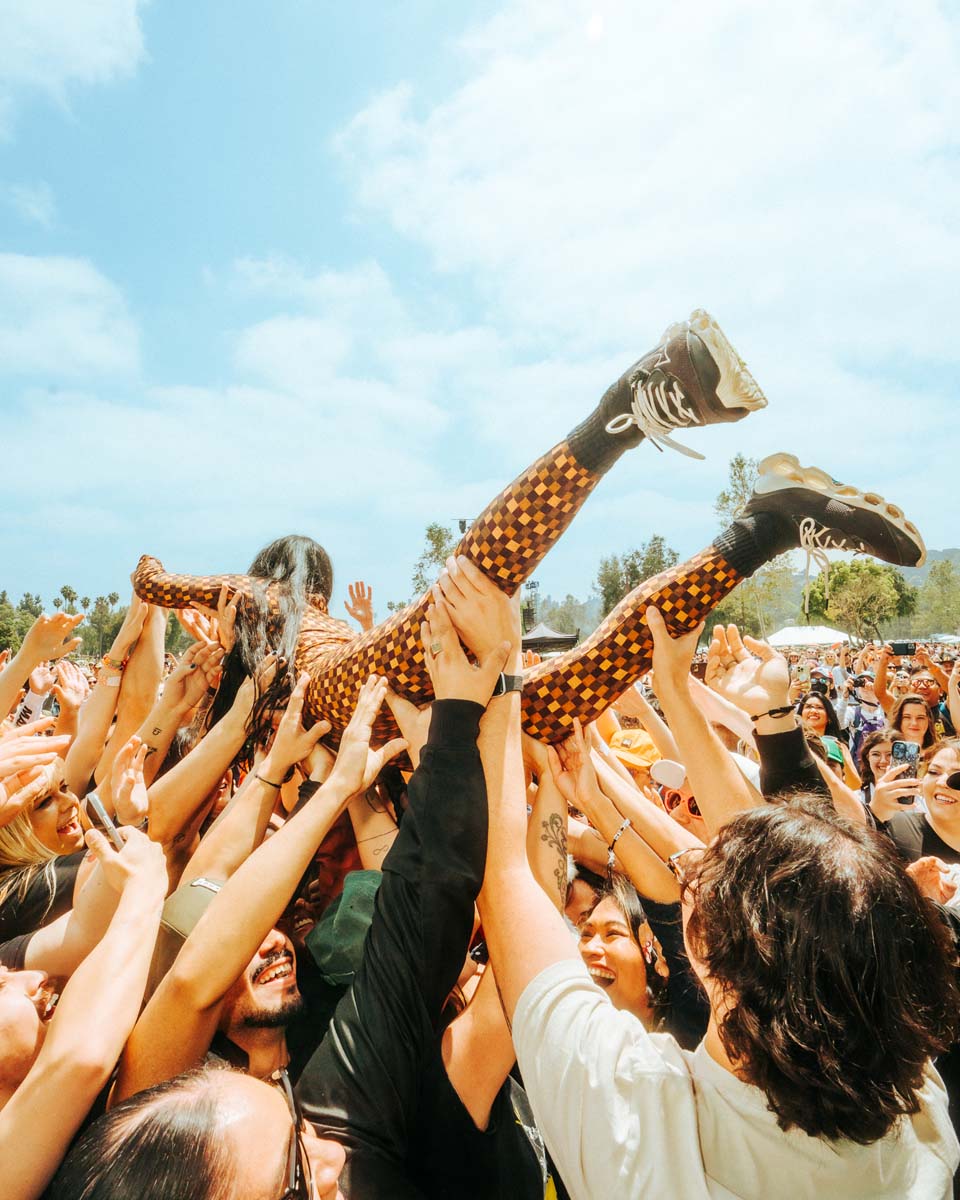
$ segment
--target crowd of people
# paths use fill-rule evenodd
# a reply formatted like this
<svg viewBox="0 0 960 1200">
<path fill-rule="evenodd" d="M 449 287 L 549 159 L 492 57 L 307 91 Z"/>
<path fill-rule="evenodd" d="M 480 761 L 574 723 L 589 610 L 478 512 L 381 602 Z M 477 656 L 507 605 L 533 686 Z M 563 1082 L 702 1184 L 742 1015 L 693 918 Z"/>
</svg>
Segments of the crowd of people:
<svg viewBox="0 0 960 1200">
<path fill-rule="evenodd" d="M 115 641 L 92 670 L 77 660 L 79 614 L 41 615 L 0 671 L 0 1142 L 8 1200 L 362 1200 L 367 1197 L 708 1198 L 842 1197 L 946 1200 L 960 1161 L 960 981 L 960 656 L 932 645 L 776 649 L 704 618 L 727 590 L 773 553 L 830 539 L 900 562 L 922 542 L 902 514 L 780 454 L 767 461 L 754 500 L 711 549 L 632 592 L 587 642 L 550 663 L 523 659 L 518 582 L 547 547 L 530 543 L 522 564 L 507 518 L 478 522 L 421 603 L 377 626 L 366 585 L 351 585 L 348 612 L 360 633 L 328 615 L 333 570 L 321 546 L 301 536 L 278 539 L 222 587 L 142 569 Z M 758 393 L 703 320 L 668 336 L 551 455 L 573 487 L 590 487 L 625 445 L 671 443 L 672 428 L 746 416 Z M 669 421 L 662 381 L 655 405 L 643 388 L 682 343 L 686 416 Z M 507 493 L 493 507 L 544 528 L 560 486 L 541 486 L 526 509 Z M 194 641 L 178 661 L 163 651 L 169 622 L 179 619 Z M 739 408 L 721 385 L 737 371 Z"/>
</svg>

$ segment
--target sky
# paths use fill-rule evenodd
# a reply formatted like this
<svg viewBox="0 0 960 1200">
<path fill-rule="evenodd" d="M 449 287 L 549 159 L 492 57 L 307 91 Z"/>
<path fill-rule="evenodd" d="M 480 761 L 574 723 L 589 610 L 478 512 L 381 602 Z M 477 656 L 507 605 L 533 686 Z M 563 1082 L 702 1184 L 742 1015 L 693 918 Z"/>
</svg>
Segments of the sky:
<svg viewBox="0 0 960 1200">
<path fill-rule="evenodd" d="M 379 617 L 388 600 L 406 599 L 426 524 L 472 517 L 512 478 L 586 415 L 606 388 L 674 322 L 701 305 L 714 313 L 766 393 L 770 407 L 741 423 L 688 434 L 705 463 L 642 446 L 621 458 L 537 573 L 544 593 L 587 597 L 601 556 L 629 549 L 658 532 L 685 557 L 708 543 L 717 528 L 713 505 L 733 455 L 786 451 L 902 505 L 933 549 L 957 545 L 957 279 L 960 274 L 960 15 L 950 3 L 820 0 L 785 7 L 760 0 L 693 0 L 678 6 L 635 0 L 513 0 L 456 5 L 434 0 L 335 5 L 323 0 L 0 0 L 0 589 L 52 598 L 65 582 L 84 596 L 123 590 L 140 553 L 154 553 L 174 572 L 242 571 L 262 544 L 286 532 L 308 533 L 326 545 L 336 567 L 335 613 L 354 578 L 371 583 Z"/>
</svg>

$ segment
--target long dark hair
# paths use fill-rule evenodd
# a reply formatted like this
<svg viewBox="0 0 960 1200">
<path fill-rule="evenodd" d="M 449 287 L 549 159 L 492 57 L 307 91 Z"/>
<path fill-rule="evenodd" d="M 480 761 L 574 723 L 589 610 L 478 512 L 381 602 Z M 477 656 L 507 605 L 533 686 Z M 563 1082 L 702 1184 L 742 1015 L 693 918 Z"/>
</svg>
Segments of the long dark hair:
<svg viewBox="0 0 960 1200">
<path fill-rule="evenodd" d="M 891 733 L 885 730 L 875 730 L 864 739 L 861 745 L 858 756 L 858 768 L 863 786 L 878 783 L 872 766 L 869 761 L 869 752 L 882 742 L 891 743 L 893 739 Z"/>
<path fill-rule="evenodd" d="M 796 713 L 800 716 L 805 705 L 812 699 L 818 699 L 822 704 L 827 716 L 827 724 L 824 733 L 829 736 L 842 740 L 842 735 L 835 709 L 828 696 L 819 691 L 811 690 L 802 696 L 796 705 Z"/>
<path fill-rule="evenodd" d="M 903 1115 L 918 1113 L 926 1063 L 957 1040 L 960 1004 L 952 939 L 934 907 L 905 872 L 892 842 L 881 834 L 849 822 L 809 796 L 748 811 L 730 819 L 683 880 L 684 894 L 692 909 L 686 930 L 687 943 L 727 1002 L 719 1026 L 720 1039 L 742 1078 L 762 1089 L 781 1129 L 799 1128 L 812 1137 L 847 1138 L 865 1146 L 883 1137 Z"/>
<path fill-rule="evenodd" d="M 44 1195 L 44 1200 L 171 1200 L 225 1200 L 235 1194 L 235 1172 L 218 1113 L 219 1095 L 215 1078 L 221 1071 L 207 1067 L 188 1072 L 137 1094 L 94 1121 L 74 1143 Z"/>
<path fill-rule="evenodd" d="M 636 888 L 624 874 L 616 871 L 603 887 L 594 906 L 582 919 L 586 920 L 605 899 L 611 899 L 617 906 L 627 923 L 634 941 L 644 956 L 647 992 L 658 1028 L 669 1011 L 668 982 L 668 972 L 661 973 L 665 964 L 664 955 L 649 926 L 649 921 Z M 644 925 L 650 933 L 649 943 L 644 937 Z"/>
<path fill-rule="evenodd" d="M 253 579 L 252 597 L 243 601 L 238 609 L 236 625 L 236 644 L 223 661 L 221 685 L 210 711 L 209 725 L 216 723 L 231 706 L 244 679 L 253 674 L 268 654 L 275 653 L 284 660 L 270 684 L 257 695 L 247 733 L 253 743 L 264 743 L 270 735 L 272 712 L 284 703 L 295 680 L 295 654 L 303 614 L 310 604 L 326 609 L 333 587 L 333 568 L 326 550 L 315 541 L 302 535 L 287 535 L 267 545 L 256 555 L 247 572 Z"/>
</svg>

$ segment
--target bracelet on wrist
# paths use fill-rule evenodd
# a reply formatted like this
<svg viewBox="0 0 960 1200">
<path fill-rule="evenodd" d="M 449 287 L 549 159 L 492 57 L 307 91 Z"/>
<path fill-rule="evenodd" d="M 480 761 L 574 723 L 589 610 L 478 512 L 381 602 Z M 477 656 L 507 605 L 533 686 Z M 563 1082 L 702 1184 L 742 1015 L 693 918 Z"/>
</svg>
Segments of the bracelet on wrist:
<svg viewBox="0 0 960 1200">
<path fill-rule="evenodd" d="M 750 716 L 751 721 L 755 723 L 766 717 L 777 718 L 784 717 L 796 711 L 792 703 L 787 705 L 771 709 L 763 713 Z"/>
<path fill-rule="evenodd" d="M 607 865 L 608 875 L 612 875 L 615 865 L 615 848 L 617 843 L 627 828 L 631 827 L 632 823 L 628 816 L 621 823 L 614 835 L 608 847 L 608 852 Z"/>
<path fill-rule="evenodd" d="M 265 779 L 259 772 L 254 772 L 254 777 L 268 786 L 278 790 L 281 788 L 282 784 Z"/>
<path fill-rule="evenodd" d="M 109 655 L 104 654 L 101 661 L 101 666 L 107 668 L 116 670 L 122 672 L 127 664 L 128 659 L 112 659 Z"/>
</svg>

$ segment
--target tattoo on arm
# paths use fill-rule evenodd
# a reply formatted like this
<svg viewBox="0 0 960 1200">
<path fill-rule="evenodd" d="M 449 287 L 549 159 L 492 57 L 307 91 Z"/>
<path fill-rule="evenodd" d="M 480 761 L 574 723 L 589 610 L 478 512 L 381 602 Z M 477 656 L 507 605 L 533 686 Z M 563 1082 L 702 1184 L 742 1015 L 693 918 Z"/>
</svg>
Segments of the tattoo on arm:
<svg viewBox="0 0 960 1200">
<path fill-rule="evenodd" d="M 154 736 L 158 736 L 163 732 L 162 727 L 155 727 L 152 732 Z"/>
<path fill-rule="evenodd" d="M 554 877 L 556 881 L 561 901 L 561 907 L 565 906 L 567 889 L 567 833 L 565 823 L 559 813 L 553 812 L 549 817 L 541 822 L 541 827 L 544 831 L 541 835 L 541 840 L 557 852 L 558 862 L 554 870 Z"/>
</svg>

